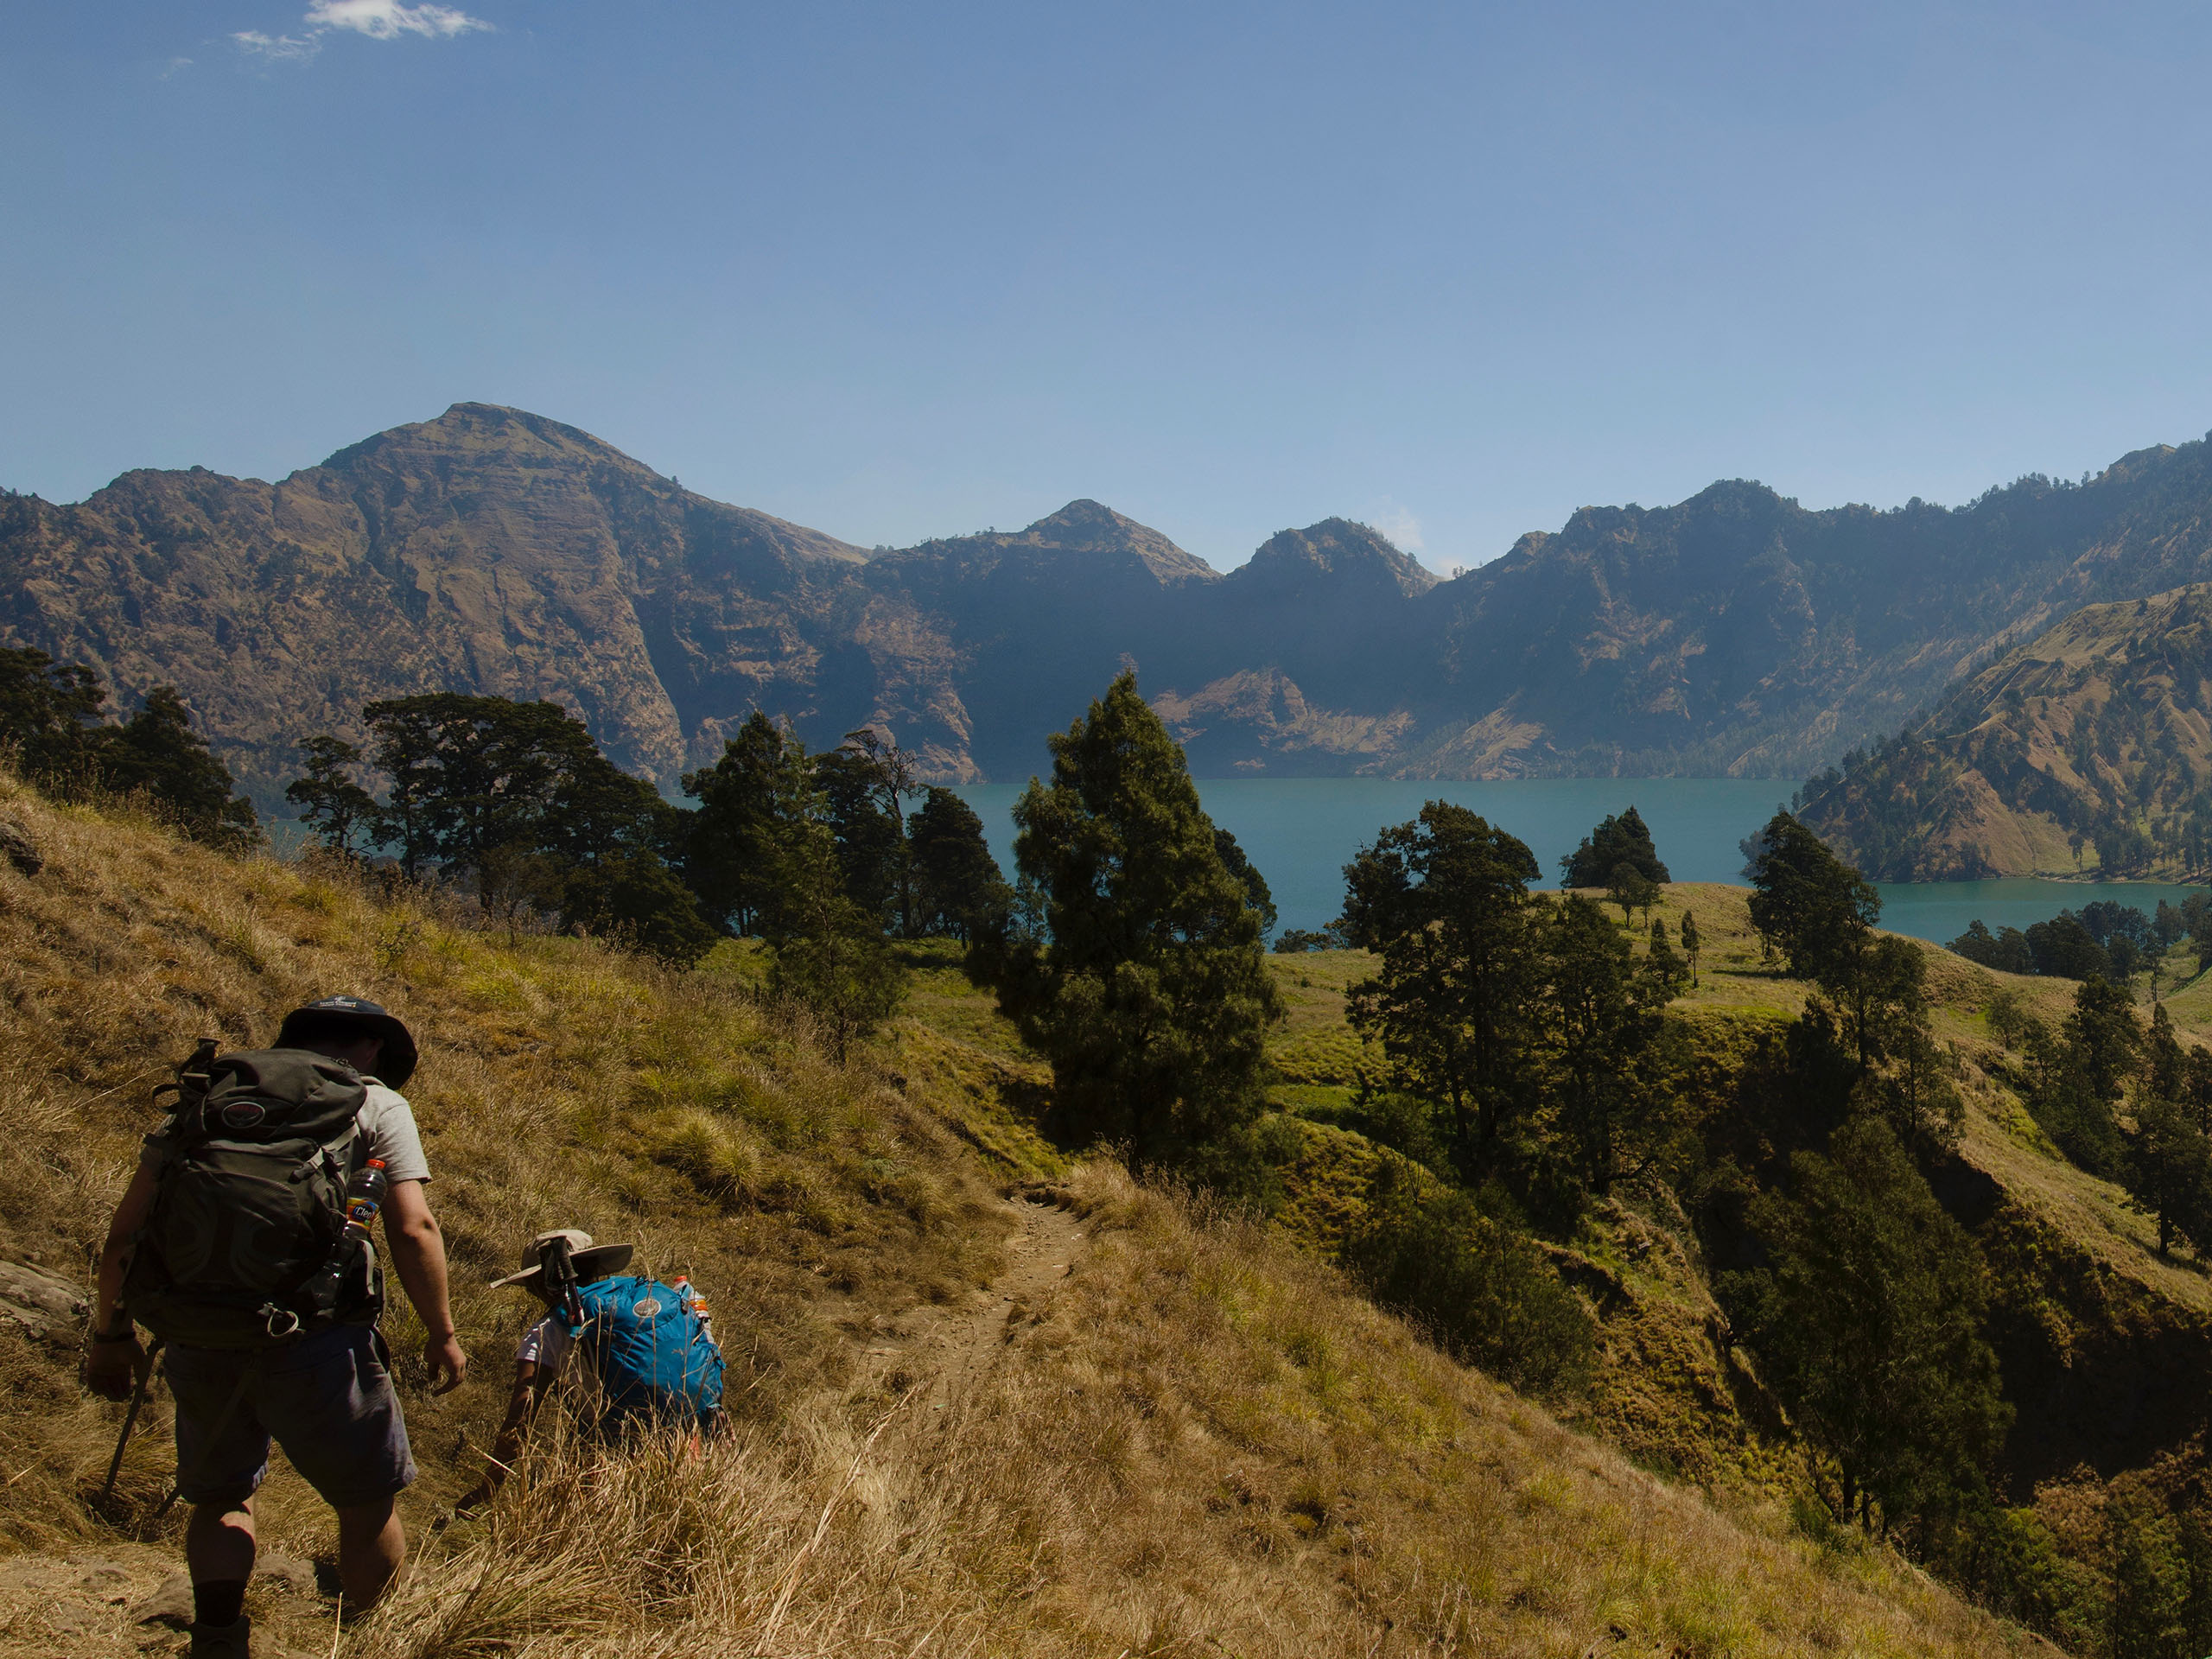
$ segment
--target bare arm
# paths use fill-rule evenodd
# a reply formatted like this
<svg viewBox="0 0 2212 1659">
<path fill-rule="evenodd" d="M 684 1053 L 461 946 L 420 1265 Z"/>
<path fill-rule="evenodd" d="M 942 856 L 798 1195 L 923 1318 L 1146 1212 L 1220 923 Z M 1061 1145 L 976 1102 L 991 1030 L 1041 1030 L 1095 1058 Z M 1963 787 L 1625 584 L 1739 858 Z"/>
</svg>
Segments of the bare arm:
<svg viewBox="0 0 2212 1659">
<path fill-rule="evenodd" d="M 432 1374 L 435 1393 L 443 1394 L 459 1387 L 466 1373 L 467 1357 L 458 1342 L 449 1303 L 448 1268 L 441 1230 L 428 1205 L 423 1182 L 404 1180 L 391 1186 L 383 1213 L 387 1248 L 394 1270 L 426 1331 L 424 1357 Z"/>
<path fill-rule="evenodd" d="M 500 1486 L 519 1457 L 527 1430 L 557 1373 L 535 1361 L 518 1360 L 506 1413 L 488 1459 L 489 1466 L 479 1485 L 455 1505 L 458 1512 L 464 1514 L 486 1503 Z"/>
<path fill-rule="evenodd" d="M 114 1213 L 99 1258 L 91 1325 L 86 1353 L 85 1382 L 92 1391 L 108 1398 L 125 1398 L 134 1382 L 142 1352 L 133 1333 L 128 1339 L 95 1340 L 104 1333 L 118 1339 L 132 1330 L 122 1305 L 123 1280 L 130 1242 L 145 1223 L 156 1192 L 156 1176 L 142 1164 L 136 1171 Z"/>
</svg>

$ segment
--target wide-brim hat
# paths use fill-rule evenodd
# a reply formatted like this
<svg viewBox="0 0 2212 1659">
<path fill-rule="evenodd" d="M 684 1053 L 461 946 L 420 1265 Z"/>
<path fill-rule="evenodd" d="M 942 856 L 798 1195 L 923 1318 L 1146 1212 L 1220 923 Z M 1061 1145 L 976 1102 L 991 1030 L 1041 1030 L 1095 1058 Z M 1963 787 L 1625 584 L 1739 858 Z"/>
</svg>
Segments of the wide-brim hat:
<svg viewBox="0 0 2212 1659">
<path fill-rule="evenodd" d="M 416 1045 L 404 1023 L 380 1005 L 342 994 L 296 1009 L 286 1016 L 274 1045 L 278 1047 L 302 1047 L 333 1032 L 352 1029 L 378 1038 L 383 1044 L 376 1071 L 378 1080 L 396 1090 L 404 1085 L 417 1065 Z"/>
<path fill-rule="evenodd" d="M 537 1235 L 524 1249 L 522 1270 L 492 1281 L 492 1288 L 521 1285 L 535 1287 L 542 1277 L 545 1256 L 551 1244 L 564 1239 L 569 1243 L 571 1261 L 580 1281 L 616 1272 L 629 1263 L 635 1248 L 630 1243 L 596 1245 L 589 1234 L 577 1229 L 560 1229 Z"/>
</svg>

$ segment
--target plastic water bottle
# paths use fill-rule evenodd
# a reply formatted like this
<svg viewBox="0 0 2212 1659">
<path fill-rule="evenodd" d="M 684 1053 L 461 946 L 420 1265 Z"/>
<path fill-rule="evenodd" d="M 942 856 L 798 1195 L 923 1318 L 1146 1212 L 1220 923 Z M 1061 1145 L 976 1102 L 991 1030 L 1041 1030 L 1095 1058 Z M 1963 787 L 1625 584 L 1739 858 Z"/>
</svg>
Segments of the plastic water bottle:
<svg viewBox="0 0 2212 1659">
<path fill-rule="evenodd" d="M 335 1311 L 349 1268 L 358 1262 L 358 1289 L 362 1297 L 369 1296 L 374 1278 L 375 1260 L 370 1230 L 389 1192 L 385 1160 L 372 1158 L 349 1180 L 343 1200 L 344 1221 L 340 1236 L 324 1267 L 303 1287 L 302 1295 L 309 1308 L 321 1314 Z"/>
<path fill-rule="evenodd" d="M 698 1318 L 703 1332 L 711 1337 L 710 1317 L 707 1299 L 693 1287 L 686 1275 L 678 1274 L 671 1287 L 677 1292 L 680 1301 Z"/>
<path fill-rule="evenodd" d="M 346 1238 L 368 1239 L 371 1226 L 380 1211 L 388 1192 L 385 1160 L 370 1158 L 349 1181 L 344 1200 Z"/>
</svg>

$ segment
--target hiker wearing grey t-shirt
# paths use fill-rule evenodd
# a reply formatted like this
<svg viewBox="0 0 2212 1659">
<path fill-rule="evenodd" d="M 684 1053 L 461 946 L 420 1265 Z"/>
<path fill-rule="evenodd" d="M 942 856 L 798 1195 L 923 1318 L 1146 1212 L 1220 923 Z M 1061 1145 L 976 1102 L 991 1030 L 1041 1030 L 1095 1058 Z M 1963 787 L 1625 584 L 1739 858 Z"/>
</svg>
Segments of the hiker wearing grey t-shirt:
<svg viewBox="0 0 2212 1659">
<path fill-rule="evenodd" d="M 165 1369 L 175 1406 L 179 1496 L 193 1506 L 184 1545 L 195 1597 L 193 1654 L 245 1656 L 249 1626 L 241 1609 L 256 1551 L 252 1498 L 266 1472 L 271 1440 L 338 1515 L 340 1574 L 347 1607 L 364 1610 L 383 1592 L 404 1561 L 407 1543 L 393 1502 L 416 1474 L 385 1344 L 373 1323 L 380 1302 L 364 1281 L 349 1304 L 308 1306 L 296 1290 L 241 1313 L 238 1294 L 207 1298 L 209 1336 L 173 1328 L 151 1313 L 131 1260 L 156 1224 L 163 1175 L 195 1153 L 219 1183 L 221 1143 L 208 1140 L 205 1122 L 191 1145 L 183 1112 L 149 1143 L 113 1218 L 102 1256 L 86 1367 L 86 1385 L 107 1398 L 127 1398 L 146 1364 L 132 1315 L 168 1337 Z M 380 1161 L 388 1186 L 382 1210 L 385 1253 L 426 1331 L 423 1356 L 438 1394 L 459 1386 L 467 1365 L 451 1316 L 443 1240 L 423 1193 L 431 1176 L 410 1107 L 397 1090 L 415 1069 L 416 1046 L 404 1024 L 376 1004 L 338 995 L 288 1014 L 273 1049 L 241 1057 L 269 1075 L 306 1079 L 305 1113 L 324 1102 L 352 1171 Z M 251 1254 L 260 1215 L 215 1216 L 203 1236 L 208 1261 L 220 1249 Z M 249 1098 L 242 1089 L 221 1120 L 245 1136 L 260 1122 L 269 1093 Z M 295 1173 L 342 1186 L 346 1172 L 308 1142 L 312 1159 Z M 190 1303 L 192 1283 L 157 1287 Z M 180 1067 L 180 1083 L 208 1081 Z M 230 1063 L 209 1058 L 208 1075 Z"/>
</svg>

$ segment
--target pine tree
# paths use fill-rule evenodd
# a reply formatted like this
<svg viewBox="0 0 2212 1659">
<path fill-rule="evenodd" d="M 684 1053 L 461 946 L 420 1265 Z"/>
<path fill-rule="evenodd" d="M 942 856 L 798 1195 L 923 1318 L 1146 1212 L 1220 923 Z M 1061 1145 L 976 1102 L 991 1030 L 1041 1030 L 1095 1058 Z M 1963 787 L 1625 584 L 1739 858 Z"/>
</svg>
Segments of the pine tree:
<svg viewBox="0 0 2212 1659">
<path fill-rule="evenodd" d="M 13 765 L 25 778 L 48 788 L 92 782 L 87 743 L 97 734 L 105 696 L 92 670 L 82 665 L 61 665 L 37 649 L 0 649 L 0 745 L 13 751 Z"/>
<path fill-rule="evenodd" d="M 1535 1033 L 1531 1015 L 1541 967 L 1527 887 L 1540 872 L 1526 845 L 1463 806 L 1432 800 L 1414 821 L 1387 828 L 1345 868 L 1348 893 L 1343 919 L 1347 944 L 1374 950 L 1380 959 L 1376 976 L 1354 987 L 1347 1005 L 1352 1024 L 1378 1038 L 1401 1087 L 1449 1109 L 1454 1158 L 1466 1179 L 1476 1181 L 1496 1167 L 1506 1129 L 1533 1102 L 1528 1052 Z"/>
<path fill-rule="evenodd" d="M 1007 1011 L 1054 1069 L 1056 1104 L 1071 1125 L 1090 1137 L 1127 1140 L 1138 1160 L 1199 1164 L 1234 1152 L 1261 1111 L 1262 1035 L 1281 1014 L 1281 1002 L 1262 953 L 1259 921 L 1243 884 L 1224 867 L 1181 751 L 1124 672 L 1066 733 L 1052 735 L 1052 782 L 1033 781 L 1015 806 L 1017 869 L 1041 901 L 1043 931 L 1013 935 L 985 960 Z"/>
<path fill-rule="evenodd" d="M 1556 1119 L 1574 1152 L 1582 1181 L 1602 1197 L 1623 1172 L 1623 1149 L 1652 1115 L 1662 1094 L 1641 1075 L 1643 1061 L 1662 1027 L 1661 1013 L 1670 990 L 1664 969 L 1639 969 L 1627 938 L 1609 922 L 1598 905 L 1577 893 L 1545 909 L 1538 945 L 1541 967 L 1538 1060 L 1547 1075 Z M 1670 952 L 1662 932 L 1654 932 L 1655 950 Z"/>
<path fill-rule="evenodd" d="M 235 779 L 193 727 L 190 712 L 175 688 L 160 685 L 149 693 L 143 709 L 119 727 L 101 728 L 87 740 L 87 751 L 99 785 L 118 793 L 142 792 L 188 837 L 227 851 L 242 851 L 260 844 L 263 838 L 251 802 L 232 793 Z"/>
<path fill-rule="evenodd" d="M 1646 962 L 1649 972 L 1664 988 L 1668 995 L 1689 976 L 1687 967 L 1669 940 L 1662 918 L 1655 917 L 1651 919 Z"/>
<path fill-rule="evenodd" d="M 879 932 L 887 921 L 899 922 L 902 934 L 911 930 L 912 900 L 901 899 L 910 889 L 903 822 L 897 810 L 887 804 L 878 766 L 868 754 L 849 743 L 813 757 L 816 783 L 823 802 L 823 819 L 832 836 L 846 893 L 859 909 L 876 918 Z"/>
<path fill-rule="evenodd" d="M 947 933 L 967 943 L 1005 927 L 1011 912 L 1014 897 L 988 847 L 981 818 L 963 800 L 946 788 L 931 787 L 921 807 L 908 817 L 908 836 L 917 892 L 916 913 L 920 931 Z"/>
<path fill-rule="evenodd" d="M 1872 886 L 1828 849 L 1817 836 L 1787 812 L 1777 812 L 1751 842 L 1753 852 L 1748 873 L 1754 893 L 1750 903 L 1751 919 L 1764 941 L 1785 957 L 1792 975 L 1816 978 L 1834 953 L 1852 948 L 1878 918 L 1881 900 Z"/>
<path fill-rule="evenodd" d="M 786 917 L 788 894 L 811 888 L 823 869 L 836 869 L 836 847 L 823 819 L 826 810 L 805 750 L 756 710 L 726 746 L 715 766 L 683 776 L 683 791 L 701 803 L 690 824 L 682 860 L 686 878 L 709 914 L 724 921 L 737 933 L 776 937 L 793 931 Z"/>
<path fill-rule="evenodd" d="M 354 838 L 359 834 L 369 848 L 379 842 L 379 807 L 372 793 L 356 780 L 357 770 L 365 763 L 365 753 L 358 747 L 328 734 L 306 738 L 302 746 L 306 763 L 303 775 L 286 786 L 285 799 L 302 809 L 298 815 L 328 850 L 347 859 L 355 855 Z"/>
<path fill-rule="evenodd" d="M 1688 967 L 1692 988 L 1696 988 L 1699 982 L 1699 970 L 1701 946 L 1700 936 L 1693 912 L 1686 910 L 1681 925 L 1680 936 L 1681 950 Z"/>
<path fill-rule="evenodd" d="M 1876 1530 L 1938 1528 L 1986 1491 L 1986 1477 L 2012 1414 L 2001 1395 L 1996 1357 L 1982 1333 L 1983 1269 L 1973 1241 L 1942 1208 L 1896 1137 L 1877 1117 L 1858 1116 L 1836 1132 L 1827 1156 L 1802 1152 L 1792 1158 L 1790 1191 L 1756 1200 L 1751 1222 L 1772 1262 L 1764 1273 L 1724 1275 L 1721 1289 L 1761 1354 L 1802 1434 L 1827 1461 L 1836 1514 Z"/>
<path fill-rule="evenodd" d="M 1585 837 L 1574 852 L 1561 858 L 1561 887 L 1589 889 L 1611 886 L 1616 868 L 1625 864 L 1650 883 L 1663 885 L 1671 880 L 1666 865 L 1659 860 L 1650 832 L 1633 804 L 1618 816 L 1608 816 Z"/>
<path fill-rule="evenodd" d="M 403 868 L 412 876 L 429 867 L 472 884 L 484 914 L 505 919 L 511 930 L 529 914 L 556 918 L 565 929 L 613 934 L 665 959 L 689 963 L 711 946 L 715 931 L 669 866 L 684 836 L 683 817 L 643 779 L 623 772 L 601 753 L 588 728 L 558 705 L 445 693 L 371 703 L 362 713 L 376 736 L 375 763 L 391 780 L 387 803 L 375 810 L 378 837 L 399 846 Z M 312 772 L 287 792 L 328 812 L 336 787 Z M 310 765 L 343 766 L 345 748 L 310 746 Z"/>
<path fill-rule="evenodd" d="M 1248 901 L 1259 916 L 1263 936 L 1273 933 L 1279 916 L 1268 884 L 1230 831 L 1217 825 L 1214 830 L 1217 850 L 1224 866 L 1244 888 Z"/>
</svg>

